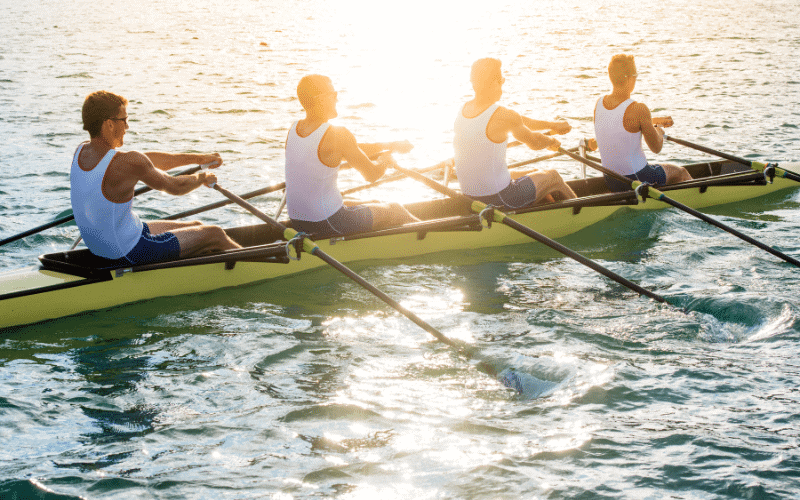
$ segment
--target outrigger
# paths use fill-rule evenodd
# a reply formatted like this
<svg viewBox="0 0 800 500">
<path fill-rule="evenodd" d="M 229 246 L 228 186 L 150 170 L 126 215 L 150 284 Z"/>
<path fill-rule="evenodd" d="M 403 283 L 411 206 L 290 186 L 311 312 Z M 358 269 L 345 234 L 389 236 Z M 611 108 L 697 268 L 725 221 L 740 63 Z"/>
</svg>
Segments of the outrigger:
<svg viewBox="0 0 800 500">
<path fill-rule="evenodd" d="M 183 295 L 245 285 L 302 272 L 325 265 L 320 259 L 300 258 L 302 242 L 284 240 L 283 232 L 268 223 L 225 229 L 229 236 L 245 248 L 219 254 L 126 268 L 106 268 L 86 249 L 40 255 L 38 266 L 0 274 L 0 328 L 5 329 L 159 297 Z M 345 263 L 373 259 L 402 259 L 431 253 L 504 246 L 531 242 L 530 237 L 502 224 L 491 225 L 487 213 L 473 213 L 469 202 L 453 197 L 404 205 L 422 221 L 395 228 L 343 236 L 320 234 L 310 235 L 324 252 Z M 693 177 L 692 181 L 661 187 L 659 192 L 668 192 L 670 199 L 694 209 L 738 202 L 800 187 L 800 163 L 789 163 L 776 166 L 729 157 L 729 159 L 684 165 Z M 602 176 L 567 181 L 579 198 L 566 201 L 534 206 L 507 213 L 517 222 L 549 238 L 561 238 L 591 226 L 621 210 L 656 210 L 671 206 L 655 198 L 643 203 L 636 191 L 609 194 Z M 241 196 L 245 199 L 282 189 L 282 183 Z M 175 219 L 198 213 L 200 208 L 170 217 Z M 204 207 L 210 209 L 230 203 L 226 201 Z M 444 167 L 444 163 L 417 172 L 429 171 Z M 588 156 L 589 165 L 599 163 L 599 159 Z M 577 148 L 560 153 L 573 155 Z"/>
</svg>

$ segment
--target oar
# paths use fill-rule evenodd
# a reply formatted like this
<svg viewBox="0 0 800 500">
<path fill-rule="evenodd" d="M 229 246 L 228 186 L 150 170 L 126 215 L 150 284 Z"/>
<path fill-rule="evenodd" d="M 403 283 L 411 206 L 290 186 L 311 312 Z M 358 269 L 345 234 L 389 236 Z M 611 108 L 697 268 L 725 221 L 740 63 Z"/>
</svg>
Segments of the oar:
<svg viewBox="0 0 800 500">
<path fill-rule="evenodd" d="M 767 164 L 752 161 L 703 146 L 684 140 L 672 137 L 664 133 L 664 138 L 672 142 L 703 152 L 745 165 L 749 167 L 762 172 L 767 168 L 774 168 L 775 175 L 795 181 L 800 183 L 800 175 L 780 168 L 773 164 Z"/>
<path fill-rule="evenodd" d="M 50 228 L 70 222 L 74 219 L 74 215 L 71 214 L 54 220 L 50 222 L 25 231 L 16 235 L 0 240 L 0 246 L 26 237 L 40 232 Z M 210 163 L 205 165 L 197 165 L 175 175 L 188 175 L 196 172 L 202 168 L 212 165 L 214 163 Z M 144 186 L 134 191 L 134 197 L 152 190 L 149 186 Z"/>
<path fill-rule="evenodd" d="M 406 174 L 398 173 L 397 174 L 386 176 L 374 182 L 347 189 L 341 192 L 342 195 L 347 195 L 356 192 L 375 187 L 382 184 L 406 178 Z M 532 159 L 510 164 L 508 166 L 509 169 L 517 168 L 528 165 L 544 161 L 563 155 L 563 153 L 555 152 L 554 153 Z M 448 162 L 453 162 L 452 158 L 431 166 L 413 171 L 420 173 L 426 173 L 440 169 L 446 168 Z M 509 144 L 509 148 L 522 143 L 516 141 Z M 570 151 L 577 151 L 578 148 L 571 148 Z"/>
<path fill-rule="evenodd" d="M 566 152 L 570 157 L 620 181 L 629 184 L 633 190 L 637 192 L 643 199 L 648 196 L 670 205 L 719 228 L 761 249 L 766 251 L 779 258 L 796 266 L 800 267 L 800 261 L 746 235 L 741 232 L 666 196 L 664 193 L 649 185 L 646 185 L 638 181 L 633 181 L 600 165 L 593 161 L 579 156 L 572 153 Z M 640 188 L 645 192 L 638 192 Z"/>
<path fill-rule="evenodd" d="M 165 217 L 161 220 L 177 220 L 218 208 L 229 205 L 235 202 L 230 200 L 226 200 L 206 205 L 179 213 Z M 246 193 L 241 195 L 241 198 L 247 200 L 262 195 L 267 194 L 285 189 L 285 182 L 277 184 Z"/>
<path fill-rule="evenodd" d="M 517 168 L 531 164 L 540 162 L 554 158 L 563 155 L 564 153 L 560 152 L 556 152 L 532 159 L 509 164 L 508 167 L 509 169 L 513 169 Z M 577 151 L 578 147 L 569 149 L 569 151 Z"/>
<path fill-rule="evenodd" d="M 452 347 L 467 357 L 480 358 L 475 348 L 447 337 L 354 272 L 321 250 L 310 238 L 302 237 L 302 246 L 305 251 L 319 258 L 367 290 L 431 334 L 438 340 Z M 541 386 L 543 382 L 529 374 L 509 367 L 500 370 L 492 360 L 483 359 L 480 364 L 481 369 L 494 377 L 505 386 L 514 390 L 524 396 L 529 396 L 529 388 Z M 215 189 L 268 224 L 282 231 L 285 239 L 291 244 L 299 235 L 295 230 L 286 227 L 268 216 L 241 198 L 218 185 L 213 185 Z"/>
<path fill-rule="evenodd" d="M 324 252 L 310 238 L 302 237 L 302 247 L 304 251 L 319 258 L 364 288 L 402 314 L 440 341 L 459 350 L 467 350 L 466 346 L 448 338 L 409 310 L 368 282 L 353 271 Z M 291 243 L 298 236 L 298 232 L 285 226 L 274 219 L 268 216 L 249 203 L 233 193 L 215 183 L 214 188 L 228 198 L 271 226 L 281 231 L 285 239 Z"/>
<path fill-rule="evenodd" d="M 667 303 L 662 296 L 647 290 L 589 259 L 551 239 L 516 221 L 499 210 L 491 209 L 492 220 L 503 224 L 567 256 L 642 295 L 646 296 L 662 303 Z M 486 204 L 474 200 L 414 171 L 395 165 L 396 169 L 417 180 L 437 191 L 452 198 L 465 200 L 470 202 L 470 207 L 473 212 L 482 213 L 488 208 Z"/>
</svg>

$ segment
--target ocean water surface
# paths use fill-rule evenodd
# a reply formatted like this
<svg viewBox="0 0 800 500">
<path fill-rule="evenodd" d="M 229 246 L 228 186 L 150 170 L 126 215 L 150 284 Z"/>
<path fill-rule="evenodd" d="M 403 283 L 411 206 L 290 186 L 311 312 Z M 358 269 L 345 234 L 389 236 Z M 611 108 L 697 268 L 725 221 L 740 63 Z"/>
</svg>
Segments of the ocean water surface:
<svg viewBox="0 0 800 500">
<path fill-rule="evenodd" d="M 352 265 L 355 270 L 446 334 L 472 342 L 482 355 L 478 360 L 460 356 L 332 270 L 324 269 L 238 289 L 154 300 L 0 332 L 0 498 L 516 499 L 520 498 L 763 499 L 795 498 L 800 488 L 800 279 L 796 268 L 683 214 L 669 210 L 638 214 L 622 212 L 561 242 L 690 311 L 660 306 L 537 244 L 427 256 L 405 261 L 371 260 Z M 283 144 L 290 123 L 301 116 L 294 88 L 303 74 L 327 73 L 339 90 L 339 122 L 364 142 L 409 139 L 416 149 L 396 158 L 403 166 L 424 167 L 452 156 L 451 135 L 456 109 L 469 95 L 469 65 L 480 56 L 501 57 L 506 78 L 504 104 L 537 119 L 567 119 L 574 127 L 561 141 L 568 147 L 591 135 L 593 103 L 610 87 L 604 70 L 613 53 L 633 53 L 639 69 L 636 95 L 658 114 L 674 117 L 672 135 L 758 161 L 799 161 L 800 73 L 800 3 L 786 0 L 743 2 L 695 0 L 487 2 L 403 2 L 251 0 L 96 2 L 0 2 L 5 27 L 0 56 L 0 239 L 52 220 L 69 208 L 69 165 L 75 146 L 86 138 L 79 119 L 84 95 L 104 88 L 130 99 L 126 149 L 220 152 L 226 163 L 217 171 L 221 185 L 239 194 L 283 180 Z M 800 254 L 800 194 L 793 192 L 708 210 L 711 215 L 797 258 Z M 70 224 L 0 247 L 0 273 L 35 264 L 37 255 L 67 249 L 78 234 Z M 158 218 L 221 199 L 214 190 L 200 189 L 181 198 L 151 192 L 133 203 L 143 218 Z M 415 201 L 438 197 L 414 181 L 400 181 L 361 193 L 364 199 Z M 535 382 L 519 395 L 485 372 L 481 361 L 525 373 Z M 230 226 L 257 223 L 245 210 L 228 207 L 198 216 L 202 221 Z M 709 157 L 669 143 L 653 160 L 684 163 Z M 581 175 L 577 163 L 560 158 L 544 164 L 570 179 Z M 274 213 L 281 196 L 277 193 L 253 200 L 267 213 Z M 362 182 L 350 171 L 339 178 L 343 189 Z M 514 147 L 510 162 L 541 154 Z"/>
</svg>

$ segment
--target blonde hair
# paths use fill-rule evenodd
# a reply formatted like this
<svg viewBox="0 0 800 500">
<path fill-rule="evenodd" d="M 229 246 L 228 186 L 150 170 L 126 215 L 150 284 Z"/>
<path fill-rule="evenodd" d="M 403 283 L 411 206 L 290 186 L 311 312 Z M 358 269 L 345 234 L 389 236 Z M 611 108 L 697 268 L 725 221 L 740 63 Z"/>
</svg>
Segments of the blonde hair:
<svg viewBox="0 0 800 500">
<path fill-rule="evenodd" d="M 306 111 L 312 110 L 316 104 L 316 98 L 327 89 L 328 86 L 332 86 L 331 79 L 327 76 L 316 74 L 311 74 L 303 77 L 298 84 L 297 89 L 297 95 L 301 104 Z"/>
<path fill-rule="evenodd" d="M 636 73 L 636 68 L 633 55 L 623 54 L 617 54 L 612 57 L 608 67 L 608 73 L 612 84 L 616 86 L 623 85 L 628 77 Z"/>
<path fill-rule="evenodd" d="M 501 60 L 493 58 L 483 58 L 474 62 L 471 69 L 470 80 L 473 88 L 476 94 L 480 94 L 492 83 L 502 77 L 501 66 Z"/>
</svg>

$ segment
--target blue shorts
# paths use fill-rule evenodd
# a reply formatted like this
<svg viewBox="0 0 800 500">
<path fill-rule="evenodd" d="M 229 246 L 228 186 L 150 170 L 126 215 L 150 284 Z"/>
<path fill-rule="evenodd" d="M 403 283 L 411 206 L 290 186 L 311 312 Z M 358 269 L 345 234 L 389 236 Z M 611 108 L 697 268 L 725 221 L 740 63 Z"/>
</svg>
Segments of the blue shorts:
<svg viewBox="0 0 800 500">
<path fill-rule="evenodd" d="M 357 205 L 351 207 L 343 206 L 336 212 L 325 220 L 315 222 L 298 220 L 292 220 L 292 225 L 295 230 L 304 232 L 310 234 L 319 234 L 323 235 L 338 234 L 347 234 L 371 231 L 373 224 L 373 215 L 368 205 Z"/>
<path fill-rule="evenodd" d="M 143 227 L 141 236 L 138 242 L 128 254 L 118 259 L 108 259 L 110 267 L 126 267 L 179 259 L 180 254 L 180 246 L 177 238 L 173 233 L 168 232 L 152 235 L 147 224 L 143 222 Z"/>
<path fill-rule="evenodd" d="M 653 165 L 647 164 L 639 172 L 624 176 L 632 180 L 637 180 L 643 183 L 649 183 L 658 186 L 662 186 L 666 184 L 666 173 L 664 169 L 661 165 Z M 605 180 L 607 185 L 612 192 L 622 192 L 631 190 L 630 185 L 604 174 Z"/>
<path fill-rule="evenodd" d="M 536 188 L 532 179 L 526 175 L 512 181 L 509 185 L 498 193 L 493 195 L 481 196 L 470 196 L 470 198 L 499 207 L 507 207 L 513 209 L 520 208 L 534 203 L 536 199 Z"/>
</svg>

